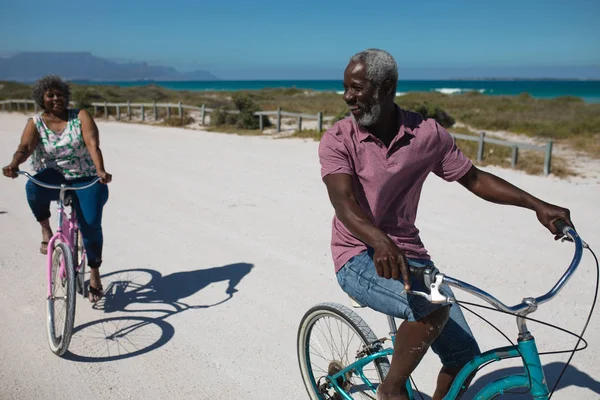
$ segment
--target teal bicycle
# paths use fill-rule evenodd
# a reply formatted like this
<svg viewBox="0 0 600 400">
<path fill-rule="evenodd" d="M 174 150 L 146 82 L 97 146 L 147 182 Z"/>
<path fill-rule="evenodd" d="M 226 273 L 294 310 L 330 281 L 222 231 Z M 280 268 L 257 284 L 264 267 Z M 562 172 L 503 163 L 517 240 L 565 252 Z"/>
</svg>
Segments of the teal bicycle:
<svg viewBox="0 0 600 400">
<path fill-rule="evenodd" d="M 320 303 L 306 312 L 300 323 L 297 339 L 298 361 L 304 383 L 310 398 L 314 400 L 334 400 L 375 399 L 377 387 L 387 374 L 390 366 L 388 359 L 393 353 L 393 345 L 397 329 L 394 317 L 388 316 L 392 346 L 385 349 L 384 344 L 387 338 L 379 339 L 363 319 L 348 307 L 335 303 Z M 575 230 L 560 220 L 554 224 L 564 236 L 563 240 L 572 241 L 575 246 L 575 253 L 569 268 L 549 292 L 537 298 L 527 297 L 521 303 L 511 307 L 506 305 L 481 289 L 443 274 L 434 267 L 411 269 L 412 277 L 423 281 L 428 292 L 411 292 L 439 304 L 451 303 L 477 305 L 472 303 L 460 302 L 441 293 L 439 289 L 443 283 L 474 295 L 492 305 L 491 309 L 516 316 L 518 331 L 518 343 L 510 346 L 493 349 L 476 357 L 463 367 L 444 400 L 457 399 L 469 377 L 483 367 L 496 361 L 520 357 L 523 363 L 523 373 L 504 377 L 483 387 L 473 398 L 479 400 L 493 399 L 503 394 L 513 393 L 530 394 L 534 399 L 543 400 L 550 399 L 556 387 L 551 392 L 548 387 L 536 343 L 527 326 L 527 319 L 550 325 L 527 317 L 542 304 L 551 300 L 558 294 L 579 266 L 584 248 L 591 249 L 579 236 Z M 580 338 L 572 352 L 584 349 L 578 347 L 584 333 L 593 311 L 594 304 L 581 335 L 570 334 Z M 409 379 L 407 386 L 410 398 L 414 399 L 415 392 Z M 352 300 L 354 308 L 363 307 Z M 596 297 L 598 290 L 598 281 L 596 287 Z"/>
</svg>

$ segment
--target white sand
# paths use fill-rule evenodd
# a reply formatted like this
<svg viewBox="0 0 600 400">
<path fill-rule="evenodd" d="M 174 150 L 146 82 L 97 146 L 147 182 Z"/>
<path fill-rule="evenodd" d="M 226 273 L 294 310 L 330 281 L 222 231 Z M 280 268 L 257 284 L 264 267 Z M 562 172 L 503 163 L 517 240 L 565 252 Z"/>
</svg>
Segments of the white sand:
<svg viewBox="0 0 600 400">
<path fill-rule="evenodd" d="M 301 317 L 310 306 L 323 301 L 349 302 L 335 281 L 329 246 L 332 211 L 319 175 L 316 141 L 249 137 L 100 121 L 102 147 L 108 171 L 114 175 L 104 219 L 105 244 L 104 287 L 110 289 L 104 310 L 95 310 L 79 296 L 75 326 L 82 327 L 72 339 L 70 360 L 56 357 L 47 348 L 45 326 L 45 258 L 37 253 L 41 234 L 25 202 L 24 179 L 0 179 L 0 311 L 3 333 L 0 338 L 0 399 L 306 399 L 296 361 L 296 333 Z M 572 245 L 554 242 L 530 211 L 485 203 L 456 184 L 448 184 L 433 176 L 425 184 L 418 221 L 422 237 L 438 266 L 450 275 L 486 289 L 510 305 L 527 296 L 537 296 L 548 290 L 565 270 L 572 254 Z M 580 234 L 600 252 L 599 218 L 600 186 L 596 181 L 570 181 L 531 176 L 508 170 L 487 168 L 546 200 L 569 207 Z M 586 252 L 581 268 L 557 299 L 542 306 L 533 316 L 579 332 L 583 325 L 593 296 L 595 274 L 592 259 Z M 594 316 L 586 334 L 591 347 L 577 354 L 554 399 L 596 399 L 600 397 L 600 317 Z M 0 159 L 5 166 L 12 155 L 26 120 L 22 114 L 0 115 Z M 575 341 L 561 333 L 533 324 L 529 325 L 542 351 L 571 348 Z M 429 352 L 415 374 L 420 389 L 431 396 L 440 361 Z M 483 350 L 508 344 L 483 322 L 467 315 Z M 385 317 L 364 309 L 358 311 L 380 337 L 388 334 Z M 568 355 L 544 356 L 548 379 L 552 385 Z M 189 306 L 211 305 L 227 299 L 228 278 L 238 279 L 232 298 L 218 305 L 175 312 L 174 300 Z M 515 341 L 515 319 L 483 311 Z M 145 320 L 151 323 L 129 330 L 124 337 L 110 337 L 111 332 Z M 511 362 L 487 367 L 478 377 L 487 382 L 494 370 L 516 365 Z M 152 289 L 139 287 L 151 280 L 141 269 L 156 271 Z M 165 328 L 160 346 L 152 346 Z M 119 284 L 130 280 L 139 285 Z"/>
</svg>

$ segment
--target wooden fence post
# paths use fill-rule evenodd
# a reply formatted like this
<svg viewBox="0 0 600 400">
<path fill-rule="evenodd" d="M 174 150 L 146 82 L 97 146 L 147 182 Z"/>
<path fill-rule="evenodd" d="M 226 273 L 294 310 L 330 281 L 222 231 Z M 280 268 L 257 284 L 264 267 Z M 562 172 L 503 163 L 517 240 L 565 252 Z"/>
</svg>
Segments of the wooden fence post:
<svg viewBox="0 0 600 400">
<path fill-rule="evenodd" d="M 97 105 L 94 105 L 94 117 L 97 117 L 98 108 Z"/>
<path fill-rule="evenodd" d="M 131 104 L 129 100 L 127 103 L 127 110 L 128 116 L 128 120 L 131 120 Z"/>
<path fill-rule="evenodd" d="M 553 144 L 552 140 L 549 140 L 546 147 L 544 163 L 544 173 L 547 177 L 551 172 L 551 166 L 552 148 Z"/>
<path fill-rule="evenodd" d="M 261 132 L 264 130 L 264 127 L 263 114 L 259 114 L 259 128 Z"/>
<path fill-rule="evenodd" d="M 302 116 L 298 116 L 298 124 L 297 129 L 299 133 L 302 129 Z"/>
<path fill-rule="evenodd" d="M 318 118 L 318 131 L 321 132 L 322 132 L 323 128 L 323 113 L 320 111 L 317 116 Z"/>
<path fill-rule="evenodd" d="M 201 109 L 201 125 L 204 126 L 205 124 L 205 116 L 206 112 L 205 108 L 205 104 L 202 104 Z"/>
<path fill-rule="evenodd" d="M 277 114 L 277 132 L 281 132 L 281 107 L 278 107 Z"/>
<path fill-rule="evenodd" d="M 183 121 L 183 114 L 182 103 L 180 100 L 178 103 L 178 110 L 179 114 L 180 122 Z"/>
<path fill-rule="evenodd" d="M 171 117 L 171 110 L 170 106 L 167 106 L 167 120 L 170 121 Z"/>
<path fill-rule="evenodd" d="M 158 110 L 156 101 L 154 101 L 154 120 L 157 121 L 158 121 Z"/>
<path fill-rule="evenodd" d="M 513 169 L 517 167 L 516 166 L 518 158 L 518 146 L 513 144 L 512 149 L 511 166 Z"/>
<path fill-rule="evenodd" d="M 486 132 L 481 132 L 478 144 L 477 161 L 480 162 L 483 160 L 484 149 L 485 133 Z"/>
<path fill-rule="evenodd" d="M 145 121 L 145 111 L 144 104 L 142 104 L 141 107 L 141 120 L 144 121 Z"/>
<path fill-rule="evenodd" d="M 104 105 L 104 112 L 105 116 L 104 114 L 105 118 L 109 119 L 108 118 L 108 110 L 107 103 L 105 100 Z"/>
<path fill-rule="evenodd" d="M 120 120 L 120 107 L 118 103 L 116 106 L 117 121 L 118 120 Z"/>
</svg>

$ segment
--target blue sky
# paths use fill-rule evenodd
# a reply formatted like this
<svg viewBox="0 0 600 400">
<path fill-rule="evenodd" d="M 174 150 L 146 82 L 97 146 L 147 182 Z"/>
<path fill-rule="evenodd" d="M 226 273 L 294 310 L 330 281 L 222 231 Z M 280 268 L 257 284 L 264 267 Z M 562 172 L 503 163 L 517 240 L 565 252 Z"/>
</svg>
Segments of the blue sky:
<svg viewBox="0 0 600 400">
<path fill-rule="evenodd" d="M 25 0 L 14 1 L 2 0 L 0 19 L 0 54 L 6 55 L 20 51 L 91 51 L 94 55 L 120 61 L 134 60 L 173 66 L 181 70 L 207 69 L 223 79 L 310 78 L 337 78 L 352 54 L 365 48 L 376 47 L 386 49 L 396 58 L 402 73 L 497 75 L 501 74 L 524 75 L 545 69 L 551 74 L 577 65 L 581 75 L 600 69 L 600 0 L 435 0 L 407 1 L 375 0 L 367 7 L 368 1 L 309 0 L 301 2 L 281 0 L 246 1 L 222 0 L 213 1 L 147 0 L 143 2 L 122 0 L 82 1 L 69 0 L 56 2 Z"/>
</svg>

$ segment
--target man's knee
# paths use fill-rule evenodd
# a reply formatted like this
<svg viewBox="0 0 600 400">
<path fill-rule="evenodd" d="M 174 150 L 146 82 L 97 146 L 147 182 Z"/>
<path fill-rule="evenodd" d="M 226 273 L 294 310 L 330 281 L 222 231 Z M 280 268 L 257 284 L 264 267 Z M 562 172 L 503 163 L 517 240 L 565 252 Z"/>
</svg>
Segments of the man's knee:
<svg viewBox="0 0 600 400">
<path fill-rule="evenodd" d="M 445 305 L 423 317 L 419 322 L 429 325 L 434 329 L 438 331 L 438 333 L 442 331 L 449 318 L 450 309 L 450 305 Z"/>
</svg>

